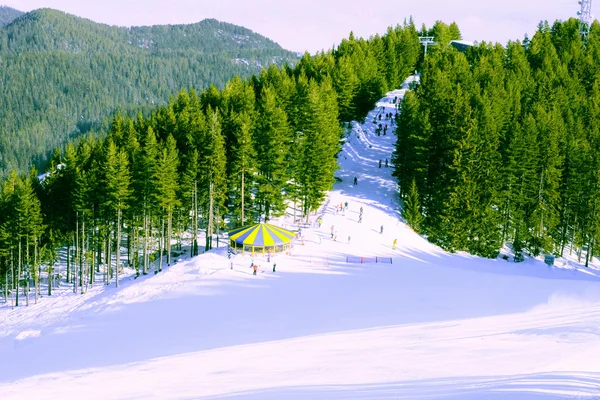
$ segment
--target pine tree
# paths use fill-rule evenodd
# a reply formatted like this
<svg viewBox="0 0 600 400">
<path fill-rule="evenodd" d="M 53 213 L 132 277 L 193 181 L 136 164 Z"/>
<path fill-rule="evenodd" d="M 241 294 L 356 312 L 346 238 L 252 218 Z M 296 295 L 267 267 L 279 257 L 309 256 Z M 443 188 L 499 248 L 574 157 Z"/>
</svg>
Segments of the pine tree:
<svg viewBox="0 0 600 400">
<path fill-rule="evenodd" d="M 103 166 L 104 168 L 104 189 L 105 193 L 103 205 L 109 217 L 109 220 L 115 231 L 116 262 L 115 275 L 115 284 L 117 288 L 119 284 L 118 278 L 120 265 L 120 253 L 122 221 L 123 210 L 127 209 L 129 196 L 131 195 L 131 191 L 130 187 L 131 177 L 127 155 L 124 150 L 118 150 L 114 142 L 108 137 L 106 145 L 106 154 Z"/>
<path fill-rule="evenodd" d="M 225 202 L 227 187 L 226 175 L 225 171 L 226 165 L 226 160 L 224 140 L 221 129 L 221 123 L 218 110 L 213 110 L 210 106 L 207 110 L 207 119 L 208 123 L 207 130 L 200 140 L 199 145 L 200 152 L 199 200 L 205 220 L 207 221 L 206 228 L 206 241 L 205 250 L 210 250 L 212 247 L 212 240 L 215 229 L 215 225 L 219 223 L 217 216 L 225 214 Z"/>
<path fill-rule="evenodd" d="M 163 256 L 162 252 L 166 250 L 167 254 L 167 265 L 171 265 L 171 251 L 172 223 L 174 208 L 180 204 L 177 197 L 178 185 L 178 173 L 179 158 L 175 140 L 172 135 L 169 135 L 161 150 L 159 151 L 158 160 L 154 171 L 153 180 L 155 190 L 153 193 L 156 203 L 161 207 L 161 242 L 159 260 L 159 273 L 162 269 L 162 260 Z M 165 237 L 165 221 L 167 225 Z"/>
<path fill-rule="evenodd" d="M 419 196 L 417 186 L 414 178 L 410 187 L 409 191 L 402 210 L 402 216 L 406 221 L 409 226 L 417 233 L 420 233 L 421 228 L 421 224 L 423 220 L 423 216 L 419 202 Z"/>
<path fill-rule="evenodd" d="M 282 192 L 286 177 L 287 164 L 286 159 L 289 149 L 291 135 L 285 112 L 278 106 L 272 89 L 267 87 L 263 89 L 259 106 L 259 117 L 254 137 L 254 145 L 257 157 L 258 185 L 256 196 L 260 209 L 260 214 L 264 216 L 265 221 L 269 220 L 272 214 L 281 215 L 285 209 L 284 198 Z"/>
</svg>

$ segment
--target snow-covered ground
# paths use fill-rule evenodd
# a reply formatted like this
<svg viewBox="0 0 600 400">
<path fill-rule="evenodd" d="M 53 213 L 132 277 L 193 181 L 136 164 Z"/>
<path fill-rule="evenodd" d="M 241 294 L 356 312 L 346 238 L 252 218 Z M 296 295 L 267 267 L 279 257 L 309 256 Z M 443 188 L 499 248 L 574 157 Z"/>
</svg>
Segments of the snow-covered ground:
<svg viewBox="0 0 600 400">
<path fill-rule="evenodd" d="M 395 135 L 377 136 L 373 122 L 378 113 L 394 111 L 393 97 L 403 96 L 405 89 L 390 92 L 368 116 L 364 125 L 355 123 L 340 158 L 339 179 L 323 210 L 311 217 L 324 216 L 321 228 L 304 229 L 304 244 L 298 243 L 291 256 L 275 256 L 270 263 L 259 257 L 253 260 L 260 264 L 259 275 L 253 276 L 249 267 L 252 260 L 248 254 L 233 257 L 233 270 L 223 248 L 176 264 L 161 273 L 134 280 L 124 275 L 120 289 L 99 284 L 84 295 L 75 295 L 66 290 L 32 305 L 13 310 L 0 304 L 0 399 L 206 399 L 228 397 L 239 399 L 600 399 L 600 272 L 596 262 L 586 270 L 574 258 L 560 259 L 552 269 L 536 258 L 517 264 L 501 259 L 489 260 L 462 254 L 448 254 L 417 235 L 399 220 L 398 203 L 390 168 L 378 167 L 378 160 L 391 159 Z M 336 214 L 334 205 L 348 201 L 349 210 Z M 359 207 L 364 207 L 363 222 L 358 224 Z M 393 239 L 399 240 L 397 249 L 392 249 Z M 272 262 L 277 262 L 277 272 L 272 273 Z M 279 223 L 290 225 L 291 217 Z"/>
</svg>

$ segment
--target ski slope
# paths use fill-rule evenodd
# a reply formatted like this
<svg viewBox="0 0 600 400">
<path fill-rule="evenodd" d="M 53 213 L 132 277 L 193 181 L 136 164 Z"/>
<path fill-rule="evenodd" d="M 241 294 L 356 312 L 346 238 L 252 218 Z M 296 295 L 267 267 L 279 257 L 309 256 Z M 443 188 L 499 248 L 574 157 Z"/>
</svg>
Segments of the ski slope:
<svg viewBox="0 0 600 400">
<path fill-rule="evenodd" d="M 380 113 L 394 111 L 393 97 L 404 96 L 410 77 L 401 89 L 388 93 L 366 119 L 365 124 L 354 123 L 339 159 L 338 181 L 325 204 L 310 220 L 323 216 L 322 227 L 303 228 L 303 240 L 298 242 L 291 256 L 276 255 L 277 273 L 264 258 L 239 255 L 228 261 L 224 247 L 191 259 L 183 259 L 160 274 L 136 279 L 124 275 L 119 288 L 97 285 L 85 295 L 73 295 L 67 288 L 51 298 L 43 297 L 37 304 L 13 310 L 0 303 L 0 400 L 19 399 L 363 399 L 600 399 L 600 272 L 596 258 L 590 268 L 583 268 L 575 258 L 558 259 L 552 268 L 535 258 L 516 264 L 502 259 L 490 260 L 463 254 L 449 254 L 428 243 L 401 222 L 391 166 L 378 168 L 378 160 L 391 159 L 395 138 L 390 127 L 386 136 L 377 136 L 373 120 Z M 277 221 L 281 226 L 292 227 L 291 215 Z M 346 212 L 335 212 L 335 205 L 349 202 Z M 256 277 L 249 268 L 252 261 L 261 265 Z M 359 208 L 364 208 L 363 221 L 358 223 Z M 332 224 L 336 240 L 331 239 Z M 399 246 L 392 250 L 393 239 Z"/>
</svg>

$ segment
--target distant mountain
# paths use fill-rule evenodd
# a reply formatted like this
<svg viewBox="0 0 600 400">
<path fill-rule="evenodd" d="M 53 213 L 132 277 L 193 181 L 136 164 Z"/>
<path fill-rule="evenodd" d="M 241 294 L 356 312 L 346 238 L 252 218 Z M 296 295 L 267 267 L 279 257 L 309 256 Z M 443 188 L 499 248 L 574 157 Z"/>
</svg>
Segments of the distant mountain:
<svg viewBox="0 0 600 400">
<path fill-rule="evenodd" d="M 276 43 L 245 28 L 211 19 L 188 25 L 167 25 L 129 28 L 110 26 L 50 9 L 41 9 L 26 13 L 22 13 L 0 29 L 0 154 L 0 175 L 11 169 L 25 171 L 33 162 L 40 166 L 55 147 L 60 146 L 68 139 L 103 127 L 103 121 L 117 109 L 130 110 L 166 103 L 171 95 L 183 88 L 203 89 L 213 84 L 220 88 L 235 75 L 246 77 L 271 64 L 294 64 L 298 59 L 297 54 L 283 49 Z M 1 15 L 9 15 L 5 10 Z"/>
<path fill-rule="evenodd" d="M 20 11 L 9 7 L 4 6 L 0 6 L 0 27 L 2 27 L 10 23 L 15 19 L 24 13 Z"/>
</svg>

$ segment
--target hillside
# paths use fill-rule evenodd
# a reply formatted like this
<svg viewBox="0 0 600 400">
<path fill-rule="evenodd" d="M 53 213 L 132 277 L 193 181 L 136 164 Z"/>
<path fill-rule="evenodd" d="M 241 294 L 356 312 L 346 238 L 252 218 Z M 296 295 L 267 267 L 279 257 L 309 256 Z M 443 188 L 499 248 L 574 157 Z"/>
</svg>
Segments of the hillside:
<svg viewBox="0 0 600 400">
<path fill-rule="evenodd" d="M 0 27 L 2 27 L 8 24 L 18 17 L 24 13 L 20 11 L 9 7 L 4 6 L 0 6 Z"/>
<path fill-rule="evenodd" d="M 140 106 L 154 106 L 167 103 L 169 96 L 184 88 L 204 89 L 211 84 L 221 87 L 236 74 L 245 78 L 271 64 L 295 63 L 297 54 L 285 50 L 272 41 L 245 28 L 213 20 L 205 20 L 195 24 L 124 28 L 105 25 L 50 9 L 40 9 L 21 15 L 0 29 L 0 104 L 0 176 L 10 169 L 25 170 L 33 163 L 41 166 L 54 148 L 85 132 L 105 130 L 104 119 L 118 109 L 139 110 Z"/>
<path fill-rule="evenodd" d="M 391 157 L 396 137 L 392 134 L 379 136 L 373 120 L 395 110 L 394 98 L 403 99 L 412 76 L 400 89 L 388 93 L 368 115 L 364 124 L 353 122 L 347 132 L 334 187 L 290 255 L 278 255 L 272 258 L 239 254 L 227 259 L 225 246 L 191 259 L 184 257 L 160 274 L 132 279 L 132 269 L 123 275 L 120 289 L 103 285 L 99 279 L 86 295 L 73 294 L 71 285 L 63 285 L 50 297 L 43 296 L 37 304 L 10 310 L 10 304 L 0 303 L 0 352 L 8 362 L 0 363 L 0 398 L 7 400 L 29 397 L 37 399 L 94 399 L 148 398 L 153 399 L 363 399 L 528 400 L 595 399 L 600 393 L 600 305 L 598 293 L 600 272 L 597 259 L 586 269 L 573 258 L 559 259 L 551 269 L 539 259 L 529 257 L 522 263 L 449 253 L 426 241 L 398 218 L 399 203 L 391 166 L 378 168 L 378 160 Z M 292 229 L 292 210 L 276 224 Z M 334 210 L 339 202 L 349 202 L 345 213 Z M 259 263 L 259 273 L 253 277 L 249 263 Z M 332 225 L 339 236 L 336 241 L 329 236 Z M 314 224 L 317 214 L 324 219 L 320 228 Z M 361 207 L 364 211 L 364 222 L 357 221 Z M 398 239 L 398 248 L 392 248 L 393 239 Z"/>
</svg>

